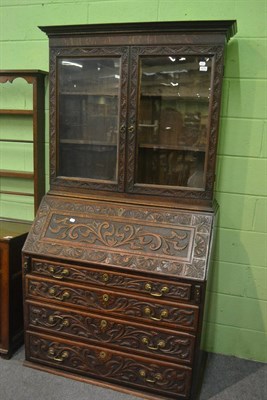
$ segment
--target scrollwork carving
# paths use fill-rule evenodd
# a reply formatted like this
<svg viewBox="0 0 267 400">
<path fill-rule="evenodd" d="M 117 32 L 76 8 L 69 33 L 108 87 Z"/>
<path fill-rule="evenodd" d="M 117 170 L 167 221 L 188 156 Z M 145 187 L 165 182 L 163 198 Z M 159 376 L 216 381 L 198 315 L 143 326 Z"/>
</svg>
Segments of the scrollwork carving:
<svg viewBox="0 0 267 400">
<path fill-rule="evenodd" d="M 205 276 L 205 265 L 209 251 L 211 230 L 214 218 L 213 214 L 165 209 L 161 211 L 152 207 L 148 207 L 124 205 L 119 206 L 105 203 L 81 200 L 71 201 L 66 198 L 59 198 L 50 195 L 44 197 L 32 229 L 23 248 L 25 252 L 54 257 L 59 257 L 66 260 L 79 260 L 85 262 L 98 263 L 143 271 L 179 276 L 188 276 L 202 280 Z M 200 258 L 204 260 L 204 269 L 190 268 L 191 263 Z"/>
<path fill-rule="evenodd" d="M 96 218 L 92 219 L 83 217 L 82 220 L 76 217 L 73 223 L 73 219 L 62 215 L 54 214 L 51 219 L 49 227 L 46 233 L 46 237 L 55 240 L 65 240 L 77 243 L 83 243 L 96 246 L 102 246 L 114 249 L 118 248 L 128 251 L 157 252 L 159 257 L 162 254 L 170 256 L 178 256 L 180 252 L 180 257 L 188 257 L 188 249 L 190 242 L 190 236 L 191 232 L 179 229 L 170 229 L 157 227 L 157 230 L 149 226 L 114 221 L 101 220 Z"/>
</svg>

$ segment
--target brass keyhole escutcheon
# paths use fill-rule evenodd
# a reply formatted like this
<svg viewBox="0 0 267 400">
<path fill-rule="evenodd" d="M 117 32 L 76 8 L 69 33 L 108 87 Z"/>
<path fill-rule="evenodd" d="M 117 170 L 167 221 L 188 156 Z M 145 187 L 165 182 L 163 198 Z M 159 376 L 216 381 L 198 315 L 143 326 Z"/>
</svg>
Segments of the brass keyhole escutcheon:
<svg viewBox="0 0 267 400">
<path fill-rule="evenodd" d="M 105 363 L 109 361 L 112 357 L 112 356 L 109 352 L 102 350 L 96 353 L 97 357 L 101 362 Z"/>
<path fill-rule="evenodd" d="M 107 303 L 109 300 L 109 295 L 108 294 L 104 294 L 103 297 L 102 296 L 104 302 Z"/>
<path fill-rule="evenodd" d="M 101 351 L 99 354 L 99 358 L 103 360 L 107 358 L 107 353 L 105 351 Z"/>
<path fill-rule="evenodd" d="M 101 330 L 104 330 L 107 326 L 108 324 L 106 320 L 101 320 L 100 325 Z"/>
</svg>

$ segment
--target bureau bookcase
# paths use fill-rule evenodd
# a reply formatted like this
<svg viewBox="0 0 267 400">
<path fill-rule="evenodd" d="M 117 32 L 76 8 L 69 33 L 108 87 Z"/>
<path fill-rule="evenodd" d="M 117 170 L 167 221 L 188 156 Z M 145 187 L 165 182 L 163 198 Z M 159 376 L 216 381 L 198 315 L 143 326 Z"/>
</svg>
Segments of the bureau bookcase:
<svg viewBox="0 0 267 400">
<path fill-rule="evenodd" d="M 205 311 L 207 307 L 207 285 L 210 280 L 210 268 L 217 206 L 213 196 L 225 44 L 236 32 L 236 21 L 198 21 L 40 27 L 49 36 L 50 56 L 50 190 L 43 199 L 23 250 L 26 365 L 79 380 L 93 383 L 149 399 L 196 399 L 203 368 L 202 343 L 205 336 Z"/>
</svg>

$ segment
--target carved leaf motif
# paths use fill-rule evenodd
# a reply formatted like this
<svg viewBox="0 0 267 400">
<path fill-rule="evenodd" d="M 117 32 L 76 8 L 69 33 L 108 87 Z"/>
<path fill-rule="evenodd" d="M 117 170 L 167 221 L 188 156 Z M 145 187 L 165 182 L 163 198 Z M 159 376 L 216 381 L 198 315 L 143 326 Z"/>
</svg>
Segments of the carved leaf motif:
<svg viewBox="0 0 267 400">
<path fill-rule="evenodd" d="M 207 246 L 207 241 L 209 237 L 210 236 L 197 234 L 196 236 L 195 243 L 195 253 L 196 257 L 205 257 L 207 250 L 206 252 Z"/>
</svg>

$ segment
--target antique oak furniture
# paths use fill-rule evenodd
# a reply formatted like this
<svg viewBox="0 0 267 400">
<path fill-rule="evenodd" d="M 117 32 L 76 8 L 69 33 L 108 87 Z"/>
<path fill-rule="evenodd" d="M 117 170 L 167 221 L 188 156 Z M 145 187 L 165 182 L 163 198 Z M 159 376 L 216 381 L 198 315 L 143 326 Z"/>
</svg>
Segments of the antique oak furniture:
<svg viewBox="0 0 267 400">
<path fill-rule="evenodd" d="M 29 196 L 33 197 L 33 210 L 32 215 L 34 216 L 45 193 L 45 158 L 44 103 L 45 96 L 44 89 L 45 79 L 47 72 L 39 70 L 0 70 L 1 98 L 4 107 L 0 109 L 0 148 L 2 152 L 11 151 L 16 147 L 19 154 L 28 153 L 28 149 L 32 147 L 31 153 L 32 157 L 31 162 L 32 166 L 31 170 L 19 171 L 5 167 L 5 163 L 2 160 L 0 172 L 1 185 L 0 194 L 4 195 L 25 196 Z M 16 85 L 15 80 L 22 80 L 31 87 L 31 94 L 27 91 L 23 92 L 23 85 L 11 89 L 10 84 Z M 14 97 L 20 100 L 22 105 L 21 108 L 7 108 L 10 99 L 14 102 Z M 19 190 L 22 185 L 26 190 Z M 26 162 L 30 165 L 30 159 Z M 30 184 L 25 184 L 27 180 Z M 17 181 L 21 180 L 22 184 Z M 18 104 L 19 101 L 15 100 Z"/>
<path fill-rule="evenodd" d="M 10 358 L 13 353 L 23 342 L 23 314 L 22 291 L 21 250 L 31 225 L 28 223 L 4 219 L 0 219 L 0 355 L 4 358 Z"/>
<path fill-rule="evenodd" d="M 24 288 L 26 365 L 88 382 L 99 384 L 149 399 L 195 399 L 202 369 L 201 344 L 205 336 L 204 307 L 213 239 L 216 204 L 213 199 L 217 136 L 225 44 L 236 31 L 235 21 L 208 21 L 129 24 L 58 26 L 41 28 L 50 38 L 50 188 L 43 200 L 24 247 Z"/>
</svg>

